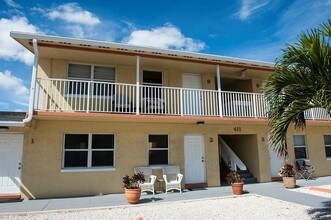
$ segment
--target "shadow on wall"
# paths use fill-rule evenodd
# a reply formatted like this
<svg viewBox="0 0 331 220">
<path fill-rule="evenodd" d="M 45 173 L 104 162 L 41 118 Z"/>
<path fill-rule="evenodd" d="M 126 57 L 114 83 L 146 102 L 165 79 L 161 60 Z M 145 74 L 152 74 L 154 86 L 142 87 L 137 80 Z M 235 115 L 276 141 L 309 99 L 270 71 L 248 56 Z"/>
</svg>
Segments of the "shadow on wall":
<svg viewBox="0 0 331 220">
<path fill-rule="evenodd" d="M 331 200 L 329 201 L 323 202 L 323 207 L 321 208 L 316 208 L 308 210 L 308 213 L 312 219 L 331 219 Z"/>
</svg>

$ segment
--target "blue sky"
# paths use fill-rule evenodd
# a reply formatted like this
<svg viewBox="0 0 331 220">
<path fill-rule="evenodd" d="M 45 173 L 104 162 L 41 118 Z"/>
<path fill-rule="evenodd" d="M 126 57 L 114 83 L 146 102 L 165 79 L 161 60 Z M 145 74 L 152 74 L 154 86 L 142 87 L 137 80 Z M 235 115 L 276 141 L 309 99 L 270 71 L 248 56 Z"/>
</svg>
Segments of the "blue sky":
<svg viewBox="0 0 331 220">
<path fill-rule="evenodd" d="M 273 61 L 281 52 L 281 48 L 287 43 L 294 42 L 298 34 L 309 28 L 317 26 L 331 17 L 331 0 L 249 0 L 181 1 L 176 0 L 160 1 L 69 1 L 0 0 L 0 111 L 28 111 L 28 100 L 33 56 L 9 37 L 9 32 L 13 30 L 82 38 L 103 40 L 192 51 L 268 61 Z"/>
</svg>

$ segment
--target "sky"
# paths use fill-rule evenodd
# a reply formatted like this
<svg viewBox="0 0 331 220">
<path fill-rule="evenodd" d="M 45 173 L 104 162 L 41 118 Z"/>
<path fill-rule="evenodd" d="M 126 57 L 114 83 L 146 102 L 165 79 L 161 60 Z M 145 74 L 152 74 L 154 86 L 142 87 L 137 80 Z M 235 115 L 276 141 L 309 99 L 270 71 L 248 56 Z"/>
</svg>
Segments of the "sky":
<svg viewBox="0 0 331 220">
<path fill-rule="evenodd" d="M 286 43 L 294 43 L 298 35 L 307 29 L 315 27 L 331 18 L 331 0 L 222 0 L 186 1 L 182 0 L 152 1 L 143 0 L 137 1 L 71 1 L 0 0 L 0 111 L 27 111 L 33 59 L 33 55 L 10 37 L 10 31 L 20 31 L 51 35 L 101 40 L 174 49 L 273 62 L 280 54 Z"/>
</svg>

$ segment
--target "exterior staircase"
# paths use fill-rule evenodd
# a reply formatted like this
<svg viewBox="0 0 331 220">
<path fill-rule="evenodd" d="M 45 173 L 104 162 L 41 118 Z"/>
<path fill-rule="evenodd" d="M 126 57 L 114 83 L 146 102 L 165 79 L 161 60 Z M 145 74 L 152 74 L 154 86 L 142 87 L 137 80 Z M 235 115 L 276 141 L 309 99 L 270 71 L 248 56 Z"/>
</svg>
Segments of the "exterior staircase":
<svg viewBox="0 0 331 220">
<path fill-rule="evenodd" d="M 253 174 L 248 171 L 250 170 L 246 170 L 240 171 L 242 170 L 237 170 L 237 171 L 240 175 L 242 177 L 245 179 L 245 184 L 248 184 L 257 183 L 257 178 L 253 176 Z"/>
<path fill-rule="evenodd" d="M 253 176 L 253 174 L 248 170 L 246 166 L 223 139 L 220 135 L 219 138 L 220 158 L 221 162 L 220 160 L 221 179 L 222 185 L 228 185 L 224 183 L 226 174 L 233 170 L 237 171 L 245 180 L 245 184 L 257 183 L 257 178 Z"/>
</svg>

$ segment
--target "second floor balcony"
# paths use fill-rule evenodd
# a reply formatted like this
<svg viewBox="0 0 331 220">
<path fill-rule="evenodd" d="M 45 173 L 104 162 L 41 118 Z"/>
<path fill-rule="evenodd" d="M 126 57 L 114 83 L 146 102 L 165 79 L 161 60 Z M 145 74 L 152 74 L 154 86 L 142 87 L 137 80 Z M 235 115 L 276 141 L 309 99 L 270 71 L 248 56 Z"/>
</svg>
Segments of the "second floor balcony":
<svg viewBox="0 0 331 220">
<path fill-rule="evenodd" d="M 267 114 L 267 107 L 262 93 L 256 93 L 225 91 L 171 87 L 102 82 L 100 81 L 91 81 L 45 78 L 38 78 L 36 85 L 34 111 L 41 111 L 64 112 L 94 112 L 118 114 L 140 114 L 177 116 L 222 117 L 253 118 L 266 118 Z M 305 112 L 306 119 L 321 120 L 328 120 L 330 117 L 324 109 L 311 109 Z"/>
</svg>

